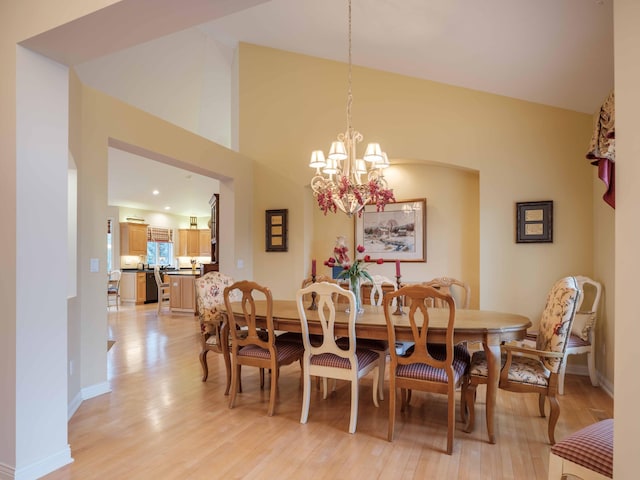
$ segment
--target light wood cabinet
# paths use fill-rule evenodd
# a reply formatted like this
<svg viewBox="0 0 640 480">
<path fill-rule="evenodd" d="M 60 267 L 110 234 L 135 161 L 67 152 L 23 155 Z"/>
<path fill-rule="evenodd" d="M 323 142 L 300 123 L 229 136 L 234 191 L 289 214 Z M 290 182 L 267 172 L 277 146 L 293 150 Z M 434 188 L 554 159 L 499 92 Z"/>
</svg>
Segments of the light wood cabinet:
<svg viewBox="0 0 640 480">
<path fill-rule="evenodd" d="M 178 232 L 178 240 L 179 244 L 178 249 L 178 256 L 187 257 L 209 257 L 211 254 L 211 231 L 207 229 L 180 229 Z"/>
<path fill-rule="evenodd" d="M 200 229 L 198 231 L 198 235 L 199 255 L 197 256 L 204 257 L 211 257 L 211 231 L 207 229 Z"/>
<path fill-rule="evenodd" d="M 123 272 L 121 276 L 120 285 L 120 298 L 122 303 L 128 303 L 143 304 L 146 299 L 146 276 L 144 272 Z"/>
<path fill-rule="evenodd" d="M 196 275 L 169 275 L 170 289 L 170 307 L 172 311 L 196 313 L 195 283 Z"/>
<path fill-rule="evenodd" d="M 148 225 L 144 224 L 130 223 L 120 223 L 120 255 L 133 256 L 147 256 L 147 229 Z"/>
</svg>

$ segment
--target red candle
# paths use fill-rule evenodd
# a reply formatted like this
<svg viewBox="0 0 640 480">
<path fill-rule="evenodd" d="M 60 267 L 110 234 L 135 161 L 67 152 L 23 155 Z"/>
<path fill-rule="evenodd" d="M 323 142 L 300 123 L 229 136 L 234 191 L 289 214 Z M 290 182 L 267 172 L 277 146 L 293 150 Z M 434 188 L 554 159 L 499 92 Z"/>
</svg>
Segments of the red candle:
<svg viewBox="0 0 640 480">
<path fill-rule="evenodd" d="M 316 274 L 316 259 L 313 259 L 312 262 L 312 268 L 311 273 L 314 277 Z"/>
<path fill-rule="evenodd" d="M 400 260 L 396 260 L 395 262 L 396 268 L 396 276 L 399 277 L 401 276 L 400 269 Z"/>
</svg>

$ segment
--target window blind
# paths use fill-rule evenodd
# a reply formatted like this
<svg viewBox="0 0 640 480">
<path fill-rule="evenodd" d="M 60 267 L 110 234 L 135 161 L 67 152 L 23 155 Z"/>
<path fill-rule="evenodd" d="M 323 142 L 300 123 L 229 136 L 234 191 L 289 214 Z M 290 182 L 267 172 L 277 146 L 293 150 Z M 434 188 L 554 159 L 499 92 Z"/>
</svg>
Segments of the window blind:
<svg viewBox="0 0 640 480">
<path fill-rule="evenodd" d="M 153 227 L 151 226 L 147 228 L 147 240 L 155 242 L 166 242 L 173 243 L 173 229 L 162 227 Z"/>
</svg>

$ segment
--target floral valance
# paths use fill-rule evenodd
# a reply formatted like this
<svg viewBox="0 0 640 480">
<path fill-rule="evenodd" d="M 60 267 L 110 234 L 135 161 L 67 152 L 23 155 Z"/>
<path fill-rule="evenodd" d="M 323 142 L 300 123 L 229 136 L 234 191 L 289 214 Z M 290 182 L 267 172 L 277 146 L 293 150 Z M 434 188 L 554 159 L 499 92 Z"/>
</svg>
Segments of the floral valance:
<svg viewBox="0 0 640 480">
<path fill-rule="evenodd" d="M 608 188 L 603 196 L 604 201 L 615 209 L 615 109 L 614 92 L 612 91 L 602 105 L 598 118 L 595 124 L 594 131 L 586 158 L 592 161 L 592 165 L 598 166 L 598 175 Z"/>
<path fill-rule="evenodd" d="M 156 242 L 173 242 L 173 229 L 162 227 L 154 227 L 150 226 L 147 230 L 147 241 Z"/>
</svg>

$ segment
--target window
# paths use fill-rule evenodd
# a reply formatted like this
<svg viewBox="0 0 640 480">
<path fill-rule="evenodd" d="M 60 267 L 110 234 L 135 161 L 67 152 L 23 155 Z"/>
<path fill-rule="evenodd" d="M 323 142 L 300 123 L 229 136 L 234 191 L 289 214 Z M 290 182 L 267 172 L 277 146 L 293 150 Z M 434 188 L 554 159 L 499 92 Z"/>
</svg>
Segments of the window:
<svg viewBox="0 0 640 480">
<path fill-rule="evenodd" d="M 168 265 L 173 263 L 173 243 L 168 242 L 148 241 L 147 244 L 147 263 L 150 265 Z"/>
</svg>

